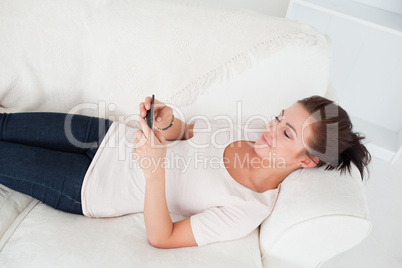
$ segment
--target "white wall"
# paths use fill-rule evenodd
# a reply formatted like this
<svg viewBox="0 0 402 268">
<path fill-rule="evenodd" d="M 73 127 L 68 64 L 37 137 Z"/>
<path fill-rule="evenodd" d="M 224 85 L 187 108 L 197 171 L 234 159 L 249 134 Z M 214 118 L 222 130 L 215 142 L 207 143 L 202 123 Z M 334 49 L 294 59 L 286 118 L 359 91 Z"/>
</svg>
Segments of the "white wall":
<svg viewBox="0 0 402 268">
<path fill-rule="evenodd" d="M 285 17 L 286 11 L 290 0 L 202 0 L 202 1 L 210 3 L 222 5 L 230 7 L 237 8 L 247 9 L 258 12 L 273 16 Z M 389 11 L 400 14 L 402 14 L 402 0 L 349 0 L 359 2 Z"/>
<path fill-rule="evenodd" d="M 331 74 L 330 78 L 339 95 L 340 104 L 353 117 L 354 129 L 365 134 L 368 142 L 374 145 L 371 149 L 373 154 L 387 161 L 391 161 L 395 158 L 400 147 L 398 143 L 398 137 L 402 124 L 402 90 L 402 50 L 402 34 L 401 15 L 363 4 L 359 1 L 374 1 L 372 0 L 329 0 L 325 1 L 317 0 L 306 0 L 302 1 L 292 1 L 289 6 L 287 17 L 298 20 L 313 27 L 329 36 L 332 41 L 332 55 Z"/>
<path fill-rule="evenodd" d="M 402 16 L 402 1 L 400 0 L 355 0 L 353 1 L 359 2 L 379 8 L 395 13 L 401 14 Z"/>
<path fill-rule="evenodd" d="M 288 4 L 290 0 L 201 0 L 204 2 L 213 4 L 217 4 L 233 8 L 238 8 L 251 10 L 257 12 L 263 13 L 272 16 L 285 17 Z"/>
</svg>

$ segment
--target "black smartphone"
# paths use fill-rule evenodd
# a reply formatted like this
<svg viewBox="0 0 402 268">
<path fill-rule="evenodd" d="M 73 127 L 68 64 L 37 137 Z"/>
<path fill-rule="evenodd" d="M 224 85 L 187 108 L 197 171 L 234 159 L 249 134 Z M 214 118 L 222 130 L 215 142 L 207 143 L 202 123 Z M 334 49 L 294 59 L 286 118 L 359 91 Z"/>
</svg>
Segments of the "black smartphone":
<svg viewBox="0 0 402 268">
<path fill-rule="evenodd" d="M 152 95 L 151 106 L 149 111 L 147 111 L 146 120 L 147 124 L 151 130 L 153 130 L 153 126 L 154 110 L 154 95 Z"/>
</svg>

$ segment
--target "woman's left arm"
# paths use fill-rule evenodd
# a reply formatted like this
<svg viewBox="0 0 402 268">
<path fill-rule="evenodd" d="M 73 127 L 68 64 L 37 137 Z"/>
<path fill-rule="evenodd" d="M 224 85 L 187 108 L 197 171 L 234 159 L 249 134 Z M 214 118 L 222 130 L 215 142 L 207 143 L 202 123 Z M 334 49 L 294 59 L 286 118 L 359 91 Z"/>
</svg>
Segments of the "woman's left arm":
<svg viewBox="0 0 402 268">
<path fill-rule="evenodd" d="M 155 247 L 162 248 L 173 248 L 191 246 L 196 246 L 197 244 L 193 235 L 191 227 L 190 218 L 188 218 L 178 222 L 172 223 L 168 209 L 165 191 L 165 170 L 163 164 L 160 160 L 165 158 L 166 154 L 166 141 L 160 132 L 151 130 L 143 119 L 139 120 L 142 130 L 137 131 L 137 140 L 136 147 L 133 152 L 139 154 L 139 158 L 136 160 L 144 172 L 146 180 L 144 211 L 144 219 L 149 243 Z M 148 158 L 148 160 L 143 163 L 143 158 Z"/>
<path fill-rule="evenodd" d="M 181 247 L 196 246 L 197 244 L 194 238 L 191 227 L 190 218 L 187 218 L 181 221 L 173 223 L 172 222 L 168 209 L 165 192 L 165 171 L 163 167 L 159 167 L 157 171 L 152 174 L 148 174 L 146 178 L 145 203 L 144 208 L 144 217 L 147 233 L 149 243 L 155 247 L 160 248 L 174 248 Z"/>
</svg>

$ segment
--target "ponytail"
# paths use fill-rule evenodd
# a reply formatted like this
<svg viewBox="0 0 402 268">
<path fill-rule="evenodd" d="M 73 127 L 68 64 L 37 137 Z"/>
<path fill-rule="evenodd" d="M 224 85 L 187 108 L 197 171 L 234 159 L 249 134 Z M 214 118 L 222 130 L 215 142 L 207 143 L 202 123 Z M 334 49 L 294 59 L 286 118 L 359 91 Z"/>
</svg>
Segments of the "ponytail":
<svg viewBox="0 0 402 268">
<path fill-rule="evenodd" d="M 352 162 L 356 166 L 360 173 L 363 180 L 364 174 L 364 169 L 367 167 L 371 160 L 371 156 L 366 147 L 361 142 L 365 137 L 360 133 L 352 133 L 352 141 L 349 147 L 343 151 L 340 155 L 338 164 L 334 167 L 329 165 L 327 169 L 329 170 L 332 169 L 340 170 L 343 174 L 347 170 L 350 174 L 351 164 Z"/>
<path fill-rule="evenodd" d="M 352 163 L 356 166 L 360 173 L 363 181 L 364 176 L 364 172 L 371 160 L 371 156 L 369 152 L 362 142 L 366 138 L 360 133 L 352 132 L 352 124 L 346 111 L 328 99 L 318 96 L 313 96 L 299 101 L 298 102 L 314 117 L 315 121 L 312 125 L 315 135 L 308 143 L 307 153 L 311 156 L 315 156 L 320 160 L 316 167 L 326 166 L 325 170 L 331 170 L 335 169 L 340 171 L 341 173 L 350 172 Z M 335 138 L 327 134 L 332 132 L 337 129 Z"/>
</svg>

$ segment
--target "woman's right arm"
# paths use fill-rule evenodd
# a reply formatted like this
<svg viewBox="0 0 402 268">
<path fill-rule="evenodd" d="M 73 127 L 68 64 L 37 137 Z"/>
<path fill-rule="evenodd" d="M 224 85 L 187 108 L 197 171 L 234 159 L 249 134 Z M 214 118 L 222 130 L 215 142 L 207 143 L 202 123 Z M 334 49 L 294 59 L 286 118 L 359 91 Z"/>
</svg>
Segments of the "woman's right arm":
<svg viewBox="0 0 402 268">
<path fill-rule="evenodd" d="M 163 136 L 166 140 L 185 140 L 189 139 L 193 137 L 193 130 L 194 124 L 189 125 L 183 122 L 179 118 L 174 118 L 175 122 L 171 127 L 166 130 L 162 131 L 161 132 Z M 162 129 L 170 125 L 172 121 L 173 109 L 165 104 L 155 99 L 154 122 L 155 126 Z M 146 97 L 145 101 L 140 103 L 139 108 L 141 117 L 145 118 L 148 110 L 150 109 L 151 97 Z M 155 119 L 160 116 L 162 119 L 159 123 Z"/>
<path fill-rule="evenodd" d="M 193 132 L 194 124 L 189 125 L 183 122 L 179 119 L 175 117 L 175 123 L 168 129 L 164 131 L 162 131 L 162 133 L 166 140 L 185 140 L 189 139 L 193 137 Z"/>
</svg>

